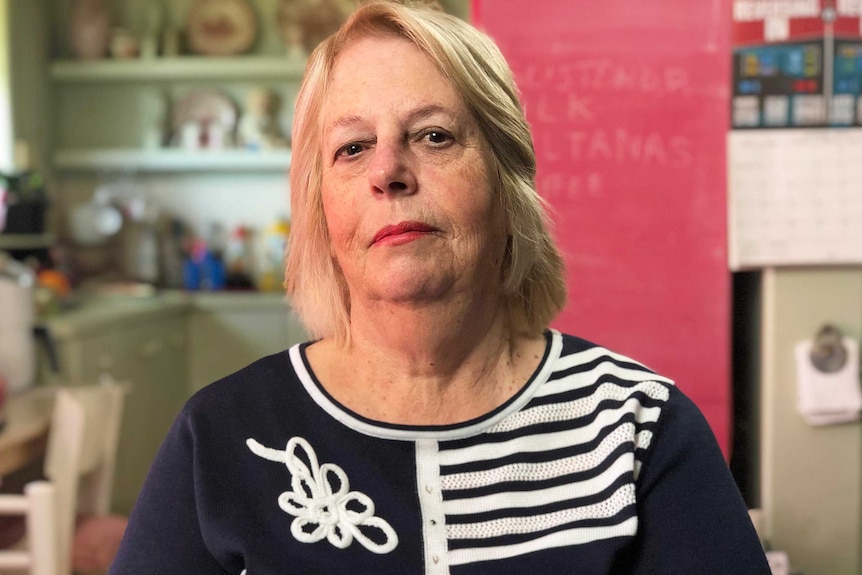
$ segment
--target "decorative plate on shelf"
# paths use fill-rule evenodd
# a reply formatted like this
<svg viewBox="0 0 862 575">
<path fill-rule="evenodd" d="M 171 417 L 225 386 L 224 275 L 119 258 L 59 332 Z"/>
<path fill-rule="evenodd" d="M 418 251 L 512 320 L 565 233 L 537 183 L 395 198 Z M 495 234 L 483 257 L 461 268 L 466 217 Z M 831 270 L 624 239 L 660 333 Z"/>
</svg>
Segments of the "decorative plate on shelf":
<svg viewBox="0 0 862 575">
<path fill-rule="evenodd" d="M 214 56 L 226 56 L 240 54 L 250 49 L 256 37 L 257 27 L 255 12 L 248 0 L 195 0 L 189 10 L 186 25 L 186 31 L 189 48 L 195 53 Z"/>
</svg>

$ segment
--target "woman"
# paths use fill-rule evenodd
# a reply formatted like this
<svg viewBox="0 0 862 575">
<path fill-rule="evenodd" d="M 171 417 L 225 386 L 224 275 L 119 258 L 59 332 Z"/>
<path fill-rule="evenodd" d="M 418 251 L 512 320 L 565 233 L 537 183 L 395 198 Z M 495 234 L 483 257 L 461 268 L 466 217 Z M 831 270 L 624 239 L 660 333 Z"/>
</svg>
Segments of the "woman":
<svg viewBox="0 0 862 575">
<path fill-rule="evenodd" d="M 566 301 L 561 260 L 551 241 L 534 184 L 535 160 L 530 135 L 507 64 L 491 41 L 471 27 L 442 13 L 375 1 L 364 6 L 311 56 L 298 100 L 293 134 L 294 160 L 291 172 L 293 231 L 287 263 L 287 293 L 316 340 L 262 360 L 202 390 L 186 405 L 153 465 L 112 572 L 119 574 L 192 573 L 377 573 L 643 573 L 728 574 L 769 572 L 744 506 L 706 423 L 691 402 L 668 380 L 625 357 L 546 327 Z"/>
</svg>

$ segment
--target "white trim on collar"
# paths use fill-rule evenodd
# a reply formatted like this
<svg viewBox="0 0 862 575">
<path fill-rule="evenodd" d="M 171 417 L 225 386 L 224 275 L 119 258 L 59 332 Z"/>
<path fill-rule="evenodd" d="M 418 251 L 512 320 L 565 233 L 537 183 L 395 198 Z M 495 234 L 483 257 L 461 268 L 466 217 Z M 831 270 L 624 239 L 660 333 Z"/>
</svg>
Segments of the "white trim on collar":
<svg viewBox="0 0 862 575">
<path fill-rule="evenodd" d="M 308 365 L 303 349 L 304 344 L 296 344 L 290 348 L 289 355 L 292 366 L 297 376 L 311 398 L 327 413 L 342 424 L 362 434 L 378 438 L 410 441 L 423 440 L 453 440 L 474 436 L 492 427 L 507 417 L 523 408 L 532 398 L 537 390 L 551 375 L 552 369 L 562 350 L 562 335 L 556 330 L 548 329 L 548 341 L 544 358 L 525 387 L 505 405 L 485 416 L 464 423 L 448 426 L 407 426 L 388 424 L 367 419 L 353 412 L 333 399 L 322 387 Z"/>
</svg>

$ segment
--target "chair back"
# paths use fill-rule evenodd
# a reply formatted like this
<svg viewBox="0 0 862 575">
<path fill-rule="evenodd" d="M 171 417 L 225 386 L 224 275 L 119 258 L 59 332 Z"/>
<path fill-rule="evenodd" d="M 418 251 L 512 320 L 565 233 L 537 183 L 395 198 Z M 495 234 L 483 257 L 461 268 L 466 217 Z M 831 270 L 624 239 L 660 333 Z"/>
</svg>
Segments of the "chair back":
<svg viewBox="0 0 862 575">
<path fill-rule="evenodd" d="M 35 481 L 28 484 L 23 495 L 0 495 L 0 515 L 23 515 L 27 517 L 27 538 L 23 549 L 0 550 L 0 569 L 26 570 L 32 575 L 70 575 L 72 560 L 71 547 L 78 512 L 106 516 L 109 511 L 121 417 L 126 386 L 112 383 L 98 385 L 60 388 L 56 393 L 52 414 L 44 467 L 45 481 Z"/>
<path fill-rule="evenodd" d="M 69 573 L 65 565 L 69 561 L 77 513 L 104 515 L 109 514 L 117 447 L 125 390 L 120 384 L 102 384 L 89 386 L 62 388 L 57 392 L 45 458 L 45 475 L 55 488 L 57 551 L 63 565 L 61 573 Z"/>
<path fill-rule="evenodd" d="M 26 520 L 28 538 L 23 549 L 19 547 L 0 550 L 0 569 L 4 574 L 13 569 L 16 574 L 23 571 L 32 575 L 67 575 L 66 571 L 61 571 L 61 563 L 57 554 L 56 511 L 54 486 L 49 481 L 34 481 L 27 484 L 23 495 L 0 495 L 0 515 L 24 516 Z"/>
</svg>

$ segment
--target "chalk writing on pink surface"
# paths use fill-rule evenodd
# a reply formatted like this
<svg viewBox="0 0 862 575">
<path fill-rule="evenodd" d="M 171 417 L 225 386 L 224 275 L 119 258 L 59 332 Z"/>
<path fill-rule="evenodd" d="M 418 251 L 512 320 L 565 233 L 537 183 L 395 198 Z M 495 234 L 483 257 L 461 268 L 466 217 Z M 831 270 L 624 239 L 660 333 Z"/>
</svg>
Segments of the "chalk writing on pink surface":
<svg viewBox="0 0 862 575">
<path fill-rule="evenodd" d="M 576 129 L 553 132 L 537 133 L 534 144 L 543 164 L 553 164 L 559 162 L 615 165 L 626 164 L 639 164 L 645 166 L 682 170 L 692 167 L 694 160 L 692 139 L 683 135 L 669 135 L 657 131 L 645 132 L 634 132 L 627 128 L 596 128 L 584 130 Z"/>
<path fill-rule="evenodd" d="M 522 90 L 539 88 L 560 91 L 587 91 L 605 94 L 610 93 L 636 93 L 655 96 L 687 96 L 693 92 L 690 71 L 682 65 L 661 66 L 648 63 L 625 63 L 617 62 L 610 58 L 603 57 L 592 59 L 573 60 L 562 62 L 513 62 L 513 70 Z"/>
</svg>

